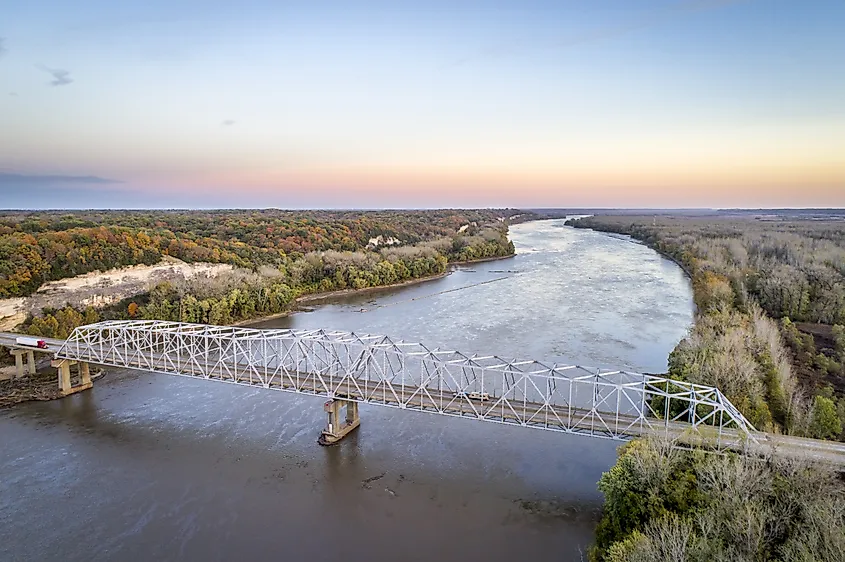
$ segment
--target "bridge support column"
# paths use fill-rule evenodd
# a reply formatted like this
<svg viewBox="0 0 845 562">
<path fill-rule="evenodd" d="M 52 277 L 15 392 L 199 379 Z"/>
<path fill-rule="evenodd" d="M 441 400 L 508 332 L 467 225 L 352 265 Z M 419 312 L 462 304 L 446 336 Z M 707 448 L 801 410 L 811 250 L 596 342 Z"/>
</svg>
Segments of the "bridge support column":
<svg viewBox="0 0 845 562">
<path fill-rule="evenodd" d="M 15 376 L 19 378 L 24 376 L 23 354 L 22 350 L 15 350 L 11 352 L 15 357 L 15 361 L 16 371 Z"/>
<path fill-rule="evenodd" d="M 60 365 L 57 365 L 58 375 L 58 382 L 59 388 L 62 394 L 67 394 L 71 389 L 71 383 L 70 362 L 66 361 L 62 361 Z"/>
<path fill-rule="evenodd" d="M 90 371 L 88 363 L 80 362 L 64 359 L 52 360 L 51 365 L 57 368 L 58 374 L 58 385 L 62 396 L 66 396 L 78 392 L 92 388 L 93 384 L 90 377 Z M 79 383 L 76 387 L 72 385 L 71 376 L 71 366 L 76 364 L 79 377 Z"/>
<path fill-rule="evenodd" d="M 16 377 L 22 377 L 27 374 L 35 375 L 36 369 L 36 365 L 33 351 L 29 350 L 17 349 L 10 352 L 15 356 L 16 372 Z M 26 361 L 24 361 L 24 353 L 26 356 Z"/>
<path fill-rule="evenodd" d="M 328 416 L 327 426 L 322 432 L 318 440 L 318 444 L 326 446 L 335 444 L 360 425 L 360 421 L 357 402 L 340 399 L 333 399 L 324 403 L 324 410 Z M 341 416 L 343 407 L 345 410 L 345 416 Z"/>
<path fill-rule="evenodd" d="M 78 364 L 78 366 L 80 377 L 80 385 L 86 385 L 92 386 L 92 381 L 91 381 L 89 364 L 84 362 Z"/>
</svg>

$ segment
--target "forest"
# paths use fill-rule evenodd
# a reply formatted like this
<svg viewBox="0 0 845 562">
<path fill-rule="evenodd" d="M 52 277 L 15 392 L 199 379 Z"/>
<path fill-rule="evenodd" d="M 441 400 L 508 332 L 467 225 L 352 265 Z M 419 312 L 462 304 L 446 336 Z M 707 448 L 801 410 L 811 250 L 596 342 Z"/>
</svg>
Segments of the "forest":
<svg viewBox="0 0 845 562">
<path fill-rule="evenodd" d="M 514 247 L 507 237 L 509 218 L 517 212 L 507 210 L 447 211 L 310 212 L 260 211 L 113 212 L 47 213 L 5 216 L 0 279 L 8 295 L 30 294 L 42 281 L 92 271 L 142 263 L 157 263 L 165 254 L 187 261 L 228 262 L 236 267 L 230 274 L 159 284 L 146 293 L 101 309 L 47 309 L 32 315 L 21 328 L 29 334 L 51 337 L 66 337 L 76 326 L 104 319 L 156 319 L 215 324 L 228 324 L 287 311 L 298 296 L 335 290 L 371 288 L 444 274 L 448 264 L 513 255 Z"/>
<path fill-rule="evenodd" d="M 775 561 L 838 562 L 845 560 L 845 482 L 833 472 L 797 461 L 774 457 L 763 459 L 734 454 L 724 455 L 676 449 L 669 443 L 653 440 L 638 440 L 624 446 L 614 467 L 602 476 L 598 486 L 605 496 L 603 515 L 596 533 L 596 542 L 590 554 L 591 559 L 609 562 L 740 562 Z"/>
<path fill-rule="evenodd" d="M 573 226 L 629 235 L 678 262 L 691 277 L 697 310 L 695 326 L 669 357 L 669 372 L 673 378 L 718 386 L 758 429 L 829 439 L 845 439 L 845 329 L 845 221 L 800 219 L 781 217 L 771 221 L 752 217 L 597 216 L 573 221 Z"/>
<path fill-rule="evenodd" d="M 845 277 L 845 221 L 782 217 L 765 221 L 754 217 L 595 216 L 572 222 L 573 226 L 628 235 L 664 254 L 685 269 L 691 279 L 696 309 L 695 325 L 669 356 L 670 377 L 718 387 L 759 430 L 826 439 L 845 440 Z M 598 486 L 606 498 L 591 559 L 598 562 L 729 561 L 799 560 L 808 561 L 845 561 L 845 482 L 829 469 L 784 459 L 709 454 L 702 451 L 679 451 L 660 441 L 642 440 L 625 445 L 614 467 L 604 474 Z"/>
<path fill-rule="evenodd" d="M 447 257 L 452 261 L 476 259 L 498 255 L 502 248 L 484 248 L 483 244 L 507 245 L 501 240 L 478 241 L 472 238 L 483 231 L 506 232 L 505 221 L 516 215 L 526 218 L 525 213 L 513 209 L 483 210 L 379 211 L 292 211 L 270 210 L 162 211 L 88 211 L 0 212 L 0 298 L 30 295 L 46 282 L 116 267 L 158 263 L 165 254 L 189 262 L 224 263 L 256 271 L 260 266 L 286 267 L 307 254 L 328 251 L 351 252 L 372 248 L 370 241 L 381 236 L 383 240 L 394 239 L 404 246 L 454 236 L 464 226 L 468 226 Z"/>
</svg>

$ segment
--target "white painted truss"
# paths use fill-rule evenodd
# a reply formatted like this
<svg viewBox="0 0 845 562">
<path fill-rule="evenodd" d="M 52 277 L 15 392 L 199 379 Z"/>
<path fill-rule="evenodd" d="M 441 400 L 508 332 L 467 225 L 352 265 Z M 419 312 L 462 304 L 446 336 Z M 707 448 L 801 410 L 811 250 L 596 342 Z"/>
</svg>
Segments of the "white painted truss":
<svg viewBox="0 0 845 562">
<path fill-rule="evenodd" d="M 649 433 L 690 440 L 703 438 L 720 446 L 735 448 L 748 440 L 756 441 L 757 431 L 716 388 L 626 371 L 614 371 L 571 365 L 548 364 L 532 360 L 515 360 L 445 351 L 381 336 L 322 330 L 266 330 L 157 321 L 108 321 L 77 328 L 56 354 L 61 358 L 321 396 L 501 423 L 622 440 Z"/>
</svg>

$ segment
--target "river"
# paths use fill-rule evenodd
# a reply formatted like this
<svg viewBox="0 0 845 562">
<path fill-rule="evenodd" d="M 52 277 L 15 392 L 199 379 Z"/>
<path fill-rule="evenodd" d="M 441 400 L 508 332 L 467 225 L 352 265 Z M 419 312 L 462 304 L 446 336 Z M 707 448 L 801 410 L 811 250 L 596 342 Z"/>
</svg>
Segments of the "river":
<svg viewBox="0 0 845 562">
<path fill-rule="evenodd" d="M 94 389 L 60 401 L 26 404 L 0 412 L 0 560 L 310 560 L 511 560 L 534 557 L 564 561 L 586 559 L 602 501 L 595 482 L 614 462 L 617 442 L 362 405 L 362 426 L 336 447 L 320 448 L 315 441 L 324 423 L 322 399 L 133 371 L 113 371 L 97 382 Z M 443 349 L 653 372 L 665 372 L 667 355 L 692 323 L 693 307 L 690 285 L 678 266 L 628 239 L 563 226 L 562 219 L 521 224 L 510 228 L 517 257 L 459 267 L 446 277 L 412 286 L 334 298 L 314 305 L 314 310 L 255 324 L 260 327 L 328 328 L 389 335 Z"/>
</svg>

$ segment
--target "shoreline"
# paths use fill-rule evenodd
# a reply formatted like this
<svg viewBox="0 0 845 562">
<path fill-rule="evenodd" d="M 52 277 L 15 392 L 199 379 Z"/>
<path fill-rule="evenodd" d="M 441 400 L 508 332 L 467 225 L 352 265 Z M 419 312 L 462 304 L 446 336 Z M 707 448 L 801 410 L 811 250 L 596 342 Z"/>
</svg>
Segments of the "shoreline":
<svg viewBox="0 0 845 562">
<path fill-rule="evenodd" d="M 349 288 L 317 293 L 313 293 L 300 296 L 294 302 L 298 304 L 316 302 L 335 297 L 362 294 L 373 292 L 383 289 L 389 289 L 410 286 L 442 278 L 452 273 L 448 270 L 439 274 L 417 278 L 389 284 L 367 287 L 359 289 Z"/>
<path fill-rule="evenodd" d="M 568 225 L 573 228 L 577 228 L 587 230 L 591 230 L 598 233 L 609 235 L 614 234 L 618 236 L 625 236 L 630 242 L 644 246 L 654 251 L 663 257 L 671 261 L 680 267 L 690 281 L 691 283 L 693 281 L 693 277 L 691 273 L 684 264 L 671 255 L 651 244 L 643 240 L 638 239 L 631 235 L 608 230 L 604 230 L 592 227 L 577 227 L 573 225 Z"/>
<path fill-rule="evenodd" d="M 694 280 L 690 271 L 678 260 L 667 253 L 643 240 L 638 239 L 631 235 L 610 231 L 601 230 L 599 228 L 569 225 L 572 228 L 578 228 L 588 230 L 607 235 L 625 236 L 629 242 L 643 246 L 652 250 L 662 257 L 672 262 L 682 270 L 690 284 L 690 289 L 693 296 L 693 312 L 692 323 L 690 330 L 695 326 L 698 320 L 699 310 L 695 302 L 695 297 Z M 672 350 L 669 355 L 680 345 L 680 341 Z M 665 376 L 669 373 L 668 372 L 660 376 Z"/>
<path fill-rule="evenodd" d="M 355 289 L 342 289 L 318 293 L 313 293 L 302 295 L 292 301 L 292 307 L 288 310 L 274 314 L 244 320 L 229 324 L 235 327 L 250 327 L 255 324 L 288 316 L 292 314 L 306 311 L 299 308 L 299 305 L 309 303 L 315 303 L 336 297 L 364 294 L 381 290 L 400 288 L 419 284 L 443 278 L 450 274 L 452 270 L 447 270 L 446 272 L 432 276 L 428 276 L 385 285 Z"/>
<path fill-rule="evenodd" d="M 385 290 L 401 288 L 441 279 L 451 274 L 454 270 L 454 266 L 467 265 L 478 263 L 508 259 L 516 257 L 516 253 L 506 256 L 501 256 L 458 262 L 451 262 L 447 264 L 447 271 L 436 275 L 407 280 L 395 283 L 357 289 L 342 289 L 318 293 L 312 293 L 299 296 L 292 303 L 291 309 L 275 314 L 239 321 L 229 325 L 236 327 L 249 327 L 255 324 L 288 316 L 295 313 L 304 311 L 297 307 L 302 304 L 315 303 L 337 297 L 364 294 Z"/>
<path fill-rule="evenodd" d="M 353 295 L 411 286 L 443 278 L 452 273 L 456 269 L 454 267 L 513 258 L 518 254 L 514 253 L 506 256 L 499 256 L 454 262 L 448 262 L 446 271 L 439 274 L 417 278 L 389 284 L 357 289 L 342 289 L 301 295 L 293 300 L 290 309 L 275 314 L 242 320 L 229 324 L 230 326 L 237 327 L 249 326 L 253 324 L 284 317 L 294 313 L 303 311 L 298 305 L 310 303 L 315 303 L 336 297 Z"/>
<path fill-rule="evenodd" d="M 515 253 L 505 256 L 498 256 L 468 260 L 456 262 L 450 262 L 448 265 L 450 266 L 467 265 L 479 263 L 509 259 L 517 257 L 516 251 Z"/>
</svg>

